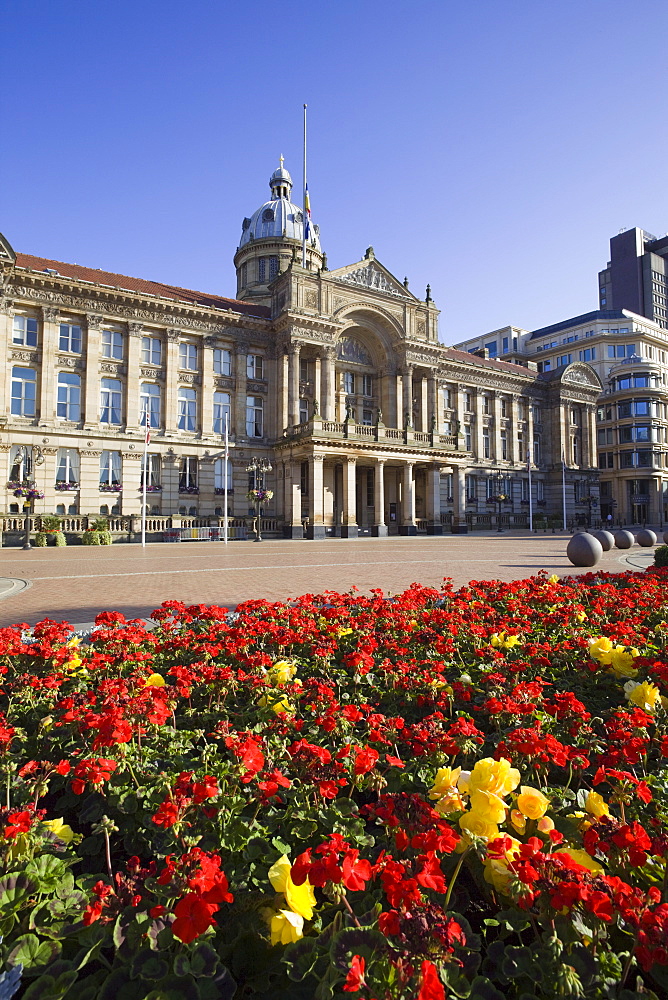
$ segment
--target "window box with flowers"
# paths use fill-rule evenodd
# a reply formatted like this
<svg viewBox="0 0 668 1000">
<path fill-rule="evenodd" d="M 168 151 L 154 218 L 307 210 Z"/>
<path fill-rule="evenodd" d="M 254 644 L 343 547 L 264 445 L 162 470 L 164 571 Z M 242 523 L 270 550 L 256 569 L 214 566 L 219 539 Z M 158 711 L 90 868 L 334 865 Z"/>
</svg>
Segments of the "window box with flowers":
<svg viewBox="0 0 668 1000">
<path fill-rule="evenodd" d="M 68 482 L 60 481 L 55 483 L 55 487 L 56 491 L 63 492 L 73 492 L 79 490 L 80 487 L 78 482 Z"/>
<path fill-rule="evenodd" d="M 102 482 L 99 486 L 99 491 L 109 493 L 118 493 L 122 492 L 123 488 L 121 484 L 104 484 Z"/>
<path fill-rule="evenodd" d="M 13 490 L 13 495 L 18 498 L 22 498 L 29 503 L 44 498 L 44 493 L 33 485 L 28 484 L 24 484 Z"/>
<path fill-rule="evenodd" d="M 195 486 L 179 486 L 179 494 L 196 495 L 200 494 L 199 487 Z"/>
<path fill-rule="evenodd" d="M 146 493 L 156 493 L 162 491 L 162 486 L 157 484 L 146 485 Z M 141 485 L 139 488 L 139 492 L 143 492 L 143 488 Z"/>
<path fill-rule="evenodd" d="M 232 495 L 234 492 L 233 488 L 229 488 L 225 491 L 224 487 L 215 487 L 214 491 L 215 495 L 224 495 L 226 491 L 228 495 Z"/>
</svg>

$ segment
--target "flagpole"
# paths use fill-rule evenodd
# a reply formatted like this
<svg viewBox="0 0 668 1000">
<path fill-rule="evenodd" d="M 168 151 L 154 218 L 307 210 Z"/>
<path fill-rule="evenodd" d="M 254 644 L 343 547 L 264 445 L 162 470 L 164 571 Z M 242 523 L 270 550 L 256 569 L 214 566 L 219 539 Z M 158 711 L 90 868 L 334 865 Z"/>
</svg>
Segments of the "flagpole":
<svg viewBox="0 0 668 1000">
<path fill-rule="evenodd" d="M 224 480 L 224 544 L 228 545 L 228 535 L 229 531 L 228 520 L 228 467 L 229 445 L 229 413 L 226 409 L 225 413 L 224 436 L 224 469 L 223 474 Z"/>
<path fill-rule="evenodd" d="M 532 489 L 531 455 L 531 449 L 529 448 L 527 452 L 528 485 L 529 503 L 529 528 L 532 533 L 533 530 L 533 512 Z"/>
<path fill-rule="evenodd" d="M 305 103 L 303 106 L 303 227 L 302 250 L 302 267 L 306 270 L 306 243 L 307 221 L 307 157 L 306 148 L 307 136 L 307 106 Z"/>
<path fill-rule="evenodd" d="M 141 539 L 142 548 L 146 546 L 146 502 L 147 490 L 148 468 L 148 450 L 150 430 L 149 429 L 149 410 L 147 405 L 145 413 L 145 423 L 146 429 L 144 449 L 144 462 L 143 460 L 144 469 L 142 495 Z"/>
<path fill-rule="evenodd" d="M 566 496 L 566 479 L 565 470 L 566 472 L 565 453 L 562 448 L 562 496 L 563 518 L 563 530 L 567 531 Z"/>
</svg>

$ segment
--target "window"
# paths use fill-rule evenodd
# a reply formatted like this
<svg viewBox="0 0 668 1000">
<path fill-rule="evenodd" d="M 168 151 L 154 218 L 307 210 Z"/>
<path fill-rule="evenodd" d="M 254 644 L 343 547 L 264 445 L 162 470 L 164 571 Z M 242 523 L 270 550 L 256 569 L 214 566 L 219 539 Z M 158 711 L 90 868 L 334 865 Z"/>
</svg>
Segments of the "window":
<svg viewBox="0 0 668 1000">
<path fill-rule="evenodd" d="M 73 486 L 78 485 L 79 479 L 79 455 L 77 450 L 73 449 L 65 449 L 61 448 L 58 452 L 57 463 L 56 484 L 60 484 Z"/>
<path fill-rule="evenodd" d="M 13 322 L 13 343 L 24 346 L 37 347 L 38 329 L 38 322 L 36 318 L 21 316 L 15 316 Z"/>
<path fill-rule="evenodd" d="M 574 465 L 579 465 L 579 439 L 577 436 L 573 436 L 571 440 L 571 446 L 572 460 Z"/>
<path fill-rule="evenodd" d="M 355 378 L 353 372 L 343 372 L 343 382 L 344 392 L 349 395 L 354 394 L 355 390 Z"/>
<path fill-rule="evenodd" d="M 142 339 L 142 363 L 158 366 L 161 365 L 162 355 L 162 347 L 160 337 L 143 336 Z"/>
<path fill-rule="evenodd" d="M 591 348 L 585 349 L 579 352 L 579 360 L 584 362 L 588 362 L 592 361 L 596 359 L 596 348 Z"/>
<path fill-rule="evenodd" d="M 308 462 L 302 462 L 300 465 L 300 491 L 303 497 L 309 495 L 309 474 Z"/>
<path fill-rule="evenodd" d="M 473 475 L 465 475 L 465 485 L 466 497 L 467 503 L 477 499 L 477 478 Z"/>
<path fill-rule="evenodd" d="M 185 456 L 181 459 L 179 479 L 179 492 L 198 492 L 198 461 L 196 457 Z"/>
<path fill-rule="evenodd" d="M 539 436 L 535 436 L 533 444 L 533 461 L 535 465 L 540 465 L 541 455 L 541 440 Z"/>
<path fill-rule="evenodd" d="M 529 495 L 529 479 L 521 479 L 521 500 L 524 502 L 528 502 L 530 498 Z"/>
<path fill-rule="evenodd" d="M 497 342 L 490 342 L 485 344 L 484 346 L 488 353 L 489 358 L 495 358 L 497 355 Z"/>
<path fill-rule="evenodd" d="M 158 492 L 161 488 L 160 484 L 161 464 L 161 460 L 159 455 L 148 455 L 148 467 L 147 492 L 152 491 Z M 144 477 L 144 461 L 142 461 L 140 477 L 140 485 L 143 491 Z"/>
<path fill-rule="evenodd" d="M 101 353 L 102 357 L 118 360 L 122 359 L 123 355 L 123 340 L 122 335 L 119 331 L 103 330 L 101 336 Z"/>
<path fill-rule="evenodd" d="M 652 403 L 648 400 L 634 400 L 633 409 L 634 415 L 649 416 L 652 412 Z"/>
<path fill-rule="evenodd" d="M 502 431 L 500 436 L 501 448 L 501 456 L 502 460 L 508 460 L 508 446 L 507 435 L 505 431 Z"/>
<path fill-rule="evenodd" d="M 631 357 L 635 355 L 635 344 L 621 345 L 608 345 L 607 352 L 608 358 L 618 358 Z"/>
<path fill-rule="evenodd" d="M 508 403 L 507 399 L 502 397 L 501 400 L 501 417 L 508 417 Z"/>
<path fill-rule="evenodd" d="M 473 412 L 473 394 L 470 392 L 466 392 L 464 397 L 465 409 L 468 412 Z"/>
<path fill-rule="evenodd" d="M 551 360 L 547 360 L 538 362 L 538 372 L 547 372 L 551 370 L 552 365 Z"/>
<path fill-rule="evenodd" d="M 522 421 L 526 419 L 526 411 L 525 404 L 524 400 L 520 399 L 517 404 L 517 414 L 518 420 Z"/>
<path fill-rule="evenodd" d="M 572 354 L 568 353 L 557 357 L 556 362 L 557 367 L 563 366 L 571 363 L 572 359 Z"/>
<path fill-rule="evenodd" d="M 120 380 L 110 379 L 101 379 L 101 393 L 100 422 L 112 425 L 120 425 L 122 412 L 122 389 Z"/>
<path fill-rule="evenodd" d="M 579 426 L 581 423 L 581 413 L 579 409 L 575 407 L 571 409 L 570 415 L 571 423 Z"/>
<path fill-rule="evenodd" d="M 227 473 L 225 478 L 225 460 L 222 458 L 217 458 L 214 464 L 214 485 L 216 493 L 221 494 L 225 491 L 226 485 L 228 493 L 233 491 L 233 466 L 232 461 L 228 459 L 227 464 Z"/>
<path fill-rule="evenodd" d="M 503 337 L 502 340 L 502 353 L 504 354 L 509 352 L 509 338 L 507 337 Z"/>
<path fill-rule="evenodd" d="M 373 394 L 373 380 L 371 375 L 362 375 L 362 395 L 370 398 Z"/>
<path fill-rule="evenodd" d="M 260 397 L 248 396 L 246 410 L 246 432 L 248 437 L 261 438 L 263 435 L 263 399 Z"/>
<path fill-rule="evenodd" d="M 581 499 L 582 493 L 582 485 L 580 481 L 574 481 L 573 485 L 574 491 L 574 502 L 579 503 Z"/>
<path fill-rule="evenodd" d="M 471 425 L 466 424 L 464 427 L 464 431 L 465 449 L 470 452 L 472 449 L 472 440 Z"/>
<path fill-rule="evenodd" d="M 214 392 L 213 401 L 213 430 L 215 434 L 224 435 L 226 424 L 229 432 L 231 415 L 231 398 L 229 393 Z"/>
<path fill-rule="evenodd" d="M 534 423 L 540 423 L 541 419 L 541 413 L 540 406 L 534 403 L 531 408 Z"/>
<path fill-rule="evenodd" d="M 631 401 L 626 401 L 618 404 L 618 417 L 621 418 L 630 417 L 631 415 L 632 405 Z"/>
<path fill-rule="evenodd" d="M 32 455 L 32 447 L 23 445 L 15 445 L 11 447 L 10 456 L 10 469 L 9 480 L 13 483 L 20 483 L 31 479 L 33 466 Z"/>
<path fill-rule="evenodd" d="M 259 258 L 258 263 L 258 281 L 263 282 L 266 280 L 266 258 Z"/>
<path fill-rule="evenodd" d="M 300 424 L 306 423 L 309 419 L 309 403 L 308 399 L 300 398 L 299 403 L 299 420 Z"/>
<path fill-rule="evenodd" d="M 300 380 L 305 382 L 310 380 L 310 362 L 306 359 L 300 359 Z"/>
<path fill-rule="evenodd" d="M 59 333 L 59 350 L 61 351 L 80 354 L 82 347 L 82 335 L 80 326 L 65 323 L 61 323 Z"/>
<path fill-rule="evenodd" d="M 536 494 L 537 502 L 541 503 L 545 501 L 545 483 L 541 480 L 536 481 Z"/>
<path fill-rule="evenodd" d="M 489 431 L 485 429 L 482 436 L 483 448 L 483 458 L 489 459 L 491 454 L 490 447 L 490 438 Z"/>
<path fill-rule="evenodd" d="M 278 256 L 271 256 L 269 259 L 269 280 L 272 281 L 278 274 L 279 267 Z"/>
<path fill-rule="evenodd" d="M 118 451 L 111 451 L 105 450 L 101 452 L 100 463 L 100 486 L 109 487 L 121 486 L 121 453 Z"/>
<path fill-rule="evenodd" d="M 57 382 L 57 417 L 70 421 L 79 421 L 81 409 L 80 405 L 81 397 L 81 377 L 77 374 L 65 372 L 59 372 Z"/>
<path fill-rule="evenodd" d="M 179 345 L 179 368 L 189 370 L 197 370 L 197 347 L 194 343 L 182 342 Z"/>
<path fill-rule="evenodd" d="M 491 412 L 491 401 L 489 396 L 485 395 L 483 398 L 483 413 L 489 415 Z"/>
<path fill-rule="evenodd" d="M 255 354 L 249 354 L 247 357 L 247 377 L 253 379 L 263 379 L 263 357 Z"/>
<path fill-rule="evenodd" d="M 149 421 L 149 426 L 157 428 L 161 425 L 161 390 L 159 385 L 152 383 L 141 383 L 140 388 L 140 412 L 139 419 L 141 426 L 146 427 L 146 414 L 148 411 Z"/>
<path fill-rule="evenodd" d="M 194 432 L 196 428 L 196 411 L 197 399 L 195 390 L 184 386 L 179 386 L 178 395 L 178 429 L 191 432 Z"/>
<path fill-rule="evenodd" d="M 26 417 L 36 417 L 36 371 L 30 368 L 14 367 L 12 371 L 11 414 Z"/>
<path fill-rule="evenodd" d="M 597 432 L 597 444 L 599 445 L 613 444 L 613 428 L 600 428 Z"/>
<path fill-rule="evenodd" d="M 213 354 L 213 369 L 215 374 L 227 376 L 232 376 L 232 355 L 230 350 L 226 349 L 214 349 Z"/>
<path fill-rule="evenodd" d="M 373 425 L 373 410 L 366 408 L 362 410 L 362 424 L 368 426 Z"/>
<path fill-rule="evenodd" d="M 639 451 L 636 452 L 637 461 L 636 462 L 637 466 L 641 467 L 650 466 L 652 465 L 652 452 L 648 450 Z"/>
<path fill-rule="evenodd" d="M 374 500 L 375 470 L 372 468 L 368 468 L 366 476 L 366 505 L 369 509 L 374 507 Z"/>
<path fill-rule="evenodd" d="M 652 440 L 651 433 L 651 429 L 649 425 L 638 425 L 634 427 L 634 439 L 637 441 L 648 442 Z"/>
<path fill-rule="evenodd" d="M 443 396 L 443 405 L 444 409 L 452 409 L 452 394 L 451 390 L 446 388 L 442 390 Z"/>
</svg>

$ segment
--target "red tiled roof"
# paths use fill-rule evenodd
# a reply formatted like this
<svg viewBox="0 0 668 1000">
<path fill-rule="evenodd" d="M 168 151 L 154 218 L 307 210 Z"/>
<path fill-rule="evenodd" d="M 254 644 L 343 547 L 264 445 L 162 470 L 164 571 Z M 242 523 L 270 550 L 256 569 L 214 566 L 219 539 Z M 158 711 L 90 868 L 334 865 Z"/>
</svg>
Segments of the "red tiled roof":
<svg viewBox="0 0 668 1000">
<path fill-rule="evenodd" d="M 507 371 L 513 374 L 522 374 L 527 376 L 536 377 L 538 373 L 532 369 L 525 366 L 509 362 L 501 361 L 494 359 L 486 359 L 479 356 L 452 348 L 447 348 L 447 354 L 452 360 L 471 364 L 477 367 L 483 367 L 487 369 Z"/>
<path fill-rule="evenodd" d="M 151 294 L 159 297 L 185 301 L 203 306 L 229 310 L 259 317 L 269 317 L 270 309 L 265 306 L 209 294 L 139 278 L 132 277 L 73 264 L 61 262 L 22 253 L 16 253 L 16 266 L 37 271 L 53 270 L 63 277 L 93 282 L 128 291 Z"/>
</svg>

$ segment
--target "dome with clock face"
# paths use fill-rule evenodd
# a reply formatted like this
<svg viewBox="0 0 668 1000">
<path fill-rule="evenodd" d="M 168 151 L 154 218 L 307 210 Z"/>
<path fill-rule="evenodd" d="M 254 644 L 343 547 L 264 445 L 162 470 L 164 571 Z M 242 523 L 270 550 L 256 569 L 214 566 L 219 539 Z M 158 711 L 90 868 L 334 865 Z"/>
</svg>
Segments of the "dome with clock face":
<svg viewBox="0 0 668 1000">
<path fill-rule="evenodd" d="M 293 183 L 290 173 L 283 167 L 283 159 L 281 156 L 281 164 L 270 177 L 269 184 L 271 191 L 271 199 L 259 207 L 250 218 L 244 218 L 239 248 L 253 241 L 263 239 L 291 239 L 302 243 L 304 220 L 302 209 L 290 200 Z M 311 222 L 307 243 L 316 251 L 321 252 L 318 226 Z"/>
</svg>

